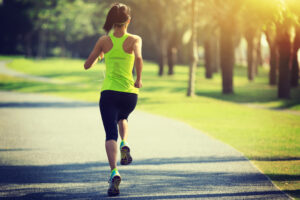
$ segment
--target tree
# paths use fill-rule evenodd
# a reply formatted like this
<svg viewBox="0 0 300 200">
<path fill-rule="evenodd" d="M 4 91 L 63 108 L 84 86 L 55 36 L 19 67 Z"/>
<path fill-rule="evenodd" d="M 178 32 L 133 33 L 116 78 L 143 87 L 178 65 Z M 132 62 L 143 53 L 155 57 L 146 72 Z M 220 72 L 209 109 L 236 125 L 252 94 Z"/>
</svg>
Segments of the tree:
<svg viewBox="0 0 300 200">
<path fill-rule="evenodd" d="M 209 38 L 205 40 L 204 45 L 204 52 L 205 68 L 205 76 L 207 79 L 211 79 L 212 78 L 213 70 L 212 64 L 213 56 L 214 56 L 213 54 L 214 52 L 212 51 L 213 39 L 214 38 L 210 37 Z"/>
<path fill-rule="evenodd" d="M 198 49 L 197 40 L 197 31 L 196 22 L 197 5 L 196 0 L 192 0 L 191 7 L 191 28 L 192 34 L 190 43 L 191 47 L 190 46 L 191 54 L 191 60 L 189 70 L 189 74 L 188 85 L 187 96 L 194 96 L 195 92 L 195 77 L 196 69 L 198 58 L 198 54 L 197 47 Z"/>
<path fill-rule="evenodd" d="M 204 32 L 206 33 L 201 33 L 202 38 L 204 39 L 203 43 L 204 49 L 205 71 L 205 76 L 207 79 L 211 79 L 213 77 L 213 73 L 218 72 L 219 67 L 220 63 L 219 44 L 219 36 L 218 31 L 219 33 L 219 28 L 215 26 L 210 26 L 212 27 L 205 26 L 203 30 L 200 32 Z"/>
<path fill-rule="evenodd" d="M 297 23 L 297 14 L 292 10 L 299 7 L 298 2 L 291 0 L 287 1 L 275 0 L 265 0 L 262 2 L 270 6 L 265 11 L 265 21 L 266 19 L 265 31 L 267 38 L 269 44 L 271 57 L 270 60 L 270 84 L 276 84 L 276 71 L 278 66 L 278 98 L 290 98 L 290 93 L 291 77 L 293 77 L 293 73 L 292 66 L 295 66 L 293 70 L 298 71 L 297 63 L 298 64 L 295 60 L 297 56 L 296 54 L 297 46 L 295 43 L 297 43 L 297 37 L 295 41 L 296 32 L 295 27 Z"/>
<path fill-rule="evenodd" d="M 257 57 L 256 64 L 255 75 L 258 75 L 258 67 L 263 65 L 263 59 L 262 55 L 261 42 L 262 35 L 262 31 L 261 29 L 259 36 L 258 45 L 256 51 Z"/>
<path fill-rule="evenodd" d="M 281 98 L 290 98 L 290 74 L 292 62 L 293 47 L 294 37 L 295 33 L 294 32 L 295 30 L 292 24 L 293 24 L 293 20 L 287 11 L 283 11 L 281 20 L 277 22 L 276 27 L 276 34 L 277 32 L 276 38 L 279 51 L 279 72 L 278 93 L 278 97 Z"/>
<path fill-rule="evenodd" d="M 299 72 L 298 55 L 298 51 L 300 47 L 300 6 L 299 1 L 295 0 L 290 0 L 286 3 L 288 3 L 288 6 L 291 11 L 295 16 L 296 23 L 295 24 L 295 38 L 293 46 L 293 54 L 291 71 L 290 75 L 291 81 L 291 87 L 297 87 L 299 84 Z"/>
<path fill-rule="evenodd" d="M 181 38 L 186 28 L 186 20 L 187 16 L 185 11 L 190 2 L 189 0 L 188 1 L 174 0 L 170 1 L 150 0 L 146 0 L 142 3 L 132 0 L 125 1 L 133 8 L 133 22 L 132 27 L 134 27 L 135 32 L 141 34 L 145 38 L 149 39 L 149 46 L 151 50 L 146 49 L 146 53 L 151 55 L 156 61 L 159 67 L 158 70 L 158 75 L 162 77 L 165 73 L 165 67 L 168 63 L 168 74 L 171 75 L 174 73 L 174 66 L 176 59 L 176 53 L 178 48 L 181 44 Z M 146 43 L 144 47 L 148 44 Z M 151 12 L 148 10 L 151 9 Z"/>
<path fill-rule="evenodd" d="M 30 35 L 30 37 L 25 37 L 26 33 L 29 33 L 32 29 L 32 24 L 27 14 L 27 10 L 31 8 L 31 5 L 25 1 L 15 0 L 3 0 L 0 4 L 0 26 L 2 27 L 0 33 L 0 54 L 12 54 L 14 55 L 19 54 L 24 52 L 22 51 L 28 51 L 30 55 L 32 53 L 31 42 L 33 35 Z"/>
<path fill-rule="evenodd" d="M 213 56 L 212 61 L 211 63 L 213 72 L 216 73 L 219 71 L 220 67 L 220 47 L 219 40 L 220 36 L 219 29 L 217 29 L 217 30 L 213 32 L 213 37 L 211 38 L 213 38 L 211 42 L 212 42 L 211 45 L 211 51 L 213 52 Z"/>
<path fill-rule="evenodd" d="M 294 44 L 293 46 L 292 65 L 291 74 L 290 72 L 291 80 L 291 85 L 292 87 L 296 87 L 300 84 L 298 83 L 299 77 L 299 72 L 298 55 L 298 51 L 300 47 L 300 29 L 299 25 L 297 25 L 295 33 L 296 33 L 295 38 Z"/>
<path fill-rule="evenodd" d="M 238 24 L 238 17 L 241 8 L 243 4 L 242 0 L 231 1 L 229 0 L 215 0 L 211 1 L 216 9 L 216 11 L 214 14 L 218 22 L 220 29 L 220 59 L 222 74 L 222 90 L 223 94 L 230 94 L 234 92 L 233 87 L 233 69 L 235 60 L 234 53 L 234 49 L 235 45 L 234 41 L 236 33 L 236 29 L 235 28 Z M 235 26 L 232 25 L 235 24 Z"/>
<path fill-rule="evenodd" d="M 219 52 L 218 54 L 219 48 L 219 43 L 218 36 L 219 29 L 217 21 L 213 13 L 215 12 L 215 8 L 213 6 L 214 4 L 210 1 L 202 1 L 198 3 L 199 11 L 197 17 L 198 26 L 197 28 L 199 45 L 203 44 L 204 50 L 205 77 L 208 79 L 212 78 L 214 72 L 218 72 L 217 71 L 219 67 Z"/>
<path fill-rule="evenodd" d="M 265 0 L 260 2 L 260 5 L 263 5 L 264 9 L 264 13 L 262 15 L 262 20 L 265 24 L 263 29 L 266 36 L 270 51 L 270 63 L 269 80 L 269 84 L 272 85 L 276 85 L 278 80 L 279 66 L 279 47 L 277 41 L 277 28 L 276 22 L 281 18 L 283 7 L 284 9 L 284 2 L 280 0 Z"/>
<path fill-rule="evenodd" d="M 262 15 L 263 15 L 265 11 L 265 7 L 260 5 L 261 0 L 245 0 L 243 8 L 243 10 L 241 13 L 241 18 L 243 23 L 243 29 L 244 35 L 248 45 L 247 48 L 247 61 L 248 75 L 248 79 L 249 81 L 253 81 L 256 74 L 257 74 L 259 61 L 260 46 L 261 33 L 263 25 Z"/>
<path fill-rule="evenodd" d="M 219 28 L 214 20 L 208 18 L 204 19 L 201 16 L 202 21 L 202 27 L 198 27 L 198 37 L 199 37 L 198 41 L 202 42 L 204 49 L 204 58 L 205 74 L 205 78 L 210 79 L 213 77 L 213 73 L 218 71 L 219 65 L 219 38 L 218 31 L 219 33 Z M 205 24 L 204 26 L 203 24 L 204 22 Z"/>
<path fill-rule="evenodd" d="M 25 0 L 23 1 L 31 5 L 31 8 L 27 10 L 27 14 L 31 20 L 31 21 L 33 25 L 33 30 L 26 35 L 27 37 L 31 37 L 32 33 L 32 32 L 36 32 L 38 36 L 37 56 L 38 58 L 42 58 L 46 56 L 47 52 L 47 47 L 48 37 L 52 28 L 53 28 L 52 24 L 50 23 L 51 19 L 53 16 L 57 1 L 46 0 L 44 1 Z"/>
<path fill-rule="evenodd" d="M 173 31 L 171 36 L 170 37 L 168 41 L 167 54 L 168 71 L 168 75 L 173 75 L 174 73 L 174 66 L 177 60 L 177 54 L 178 42 L 180 37 L 179 37 L 177 32 L 175 31 Z"/>
<path fill-rule="evenodd" d="M 248 79 L 249 81 L 253 81 L 256 73 L 258 61 L 258 56 L 257 51 L 260 39 L 260 34 L 259 29 L 255 28 L 253 28 L 249 26 L 250 27 L 246 30 L 245 37 L 248 45 L 247 50 L 247 57 Z"/>
<path fill-rule="evenodd" d="M 100 15 L 99 9 L 103 8 L 101 4 L 97 4 L 90 2 L 88 3 L 83 0 L 75 0 L 71 2 L 67 0 L 59 0 L 53 12 L 54 16 L 50 18 L 51 20 L 50 25 L 52 25 L 52 29 L 57 38 L 61 51 L 61 56 L 66 56 L 66 52 L 67 44 L 71 44 L 78 41 L 82 40 L 84 37 L 88 37 L 100 33 L 104 33 L 101 28 L 104 23 L 104 12 Z M 68 11 L 66 14 L 66 10 Z"/>
<path fill-rule="evenodd" d="M 265 31 L 264 31 L 269 45 L 270 55 L 270 63 L 269 80 L 269 84 L 272 85 L 276 85 L 277 83 L 278 66 L 279 62 L 278 48 L 276 42 L 276 28 L 275 24 L 269 24 L 271 25 L 267 25 Z"/>
<path fill-rule="evenodd" d="M 151 0 L 146 0 L 144 4 L 136 1 L 131 0 L 126 2 L 134 9 L 133 16 L 133 26 L 137 28 L 137 32 L 141 32 L 141 35 L 148 38 L 151 42 L 152 46 L 152 54 L 154 53 L 156 54 L 155 58 L 158 65 L 159 66 L 158 75 L 161 76 L 164 74 L 164 68 L 167 63 L 167 42 L 168 38 L 167 29 L 167 25 L 168 21 L 166 9 L 167 7 L 167 1 Z M 148 12 L 150 8 L 153 12 Z M 139 27 L 143 27 L 140 30 Z"/>
<path fill-rule="evenodd" d="M 182 47 L 182 39 L 183 35 L 186 30 L 186 25 L 185 21 L 188 19 L 185 12 L 189 5 L 190 1 L 173 0 L 174 1 L 169 1 L 167 5 L 169 7 L 165 8 L 166 12 L 167 21 L 169 21 L 165 24 L 167 27 L 167 33 L 168 37 L 167 44 L 167 57 L 168 71 L 168 75 L 173 75 L 174 73 L 174 67 L 178 59 L 177 58 L 178 54 L 177 54 L 179 46 L 180 47 Z"/>
<path fill-rule="evenodd" d="M 9 40 L 16 40 L 12 33 L 16 32 L 21 41 L 16 45 L 28 56 L 36 56 L 41 58 L 51 54 L 54 48 L 61 50 L 59 55 L 63 56 L 67 55 L 67 51 L 72 52 L 76 52 L 76 49 L 72 48 L 72 44 L 89 37 L 103 33 L 101 27 L 105 19 L 104 16 L 105 12 L 99 12 L 98 9 L 102 9 L 103 2 L 93 3 L 92 1 L 78 0 L 46 0 L 42 1 L 30 0 L 5 0 L 1 6 L 1 8 L 9 11 L 2 13 L 6 19 L 11 19 L 11 16 L 17 16 L 19 23 L 12 23 L 16 30 L 5 29 L 3 30 L 4 34 L 2 36 L 8 36 Z M 18 31 L 16 27 L 27 27 L 21 31 Z"/>
</svg>

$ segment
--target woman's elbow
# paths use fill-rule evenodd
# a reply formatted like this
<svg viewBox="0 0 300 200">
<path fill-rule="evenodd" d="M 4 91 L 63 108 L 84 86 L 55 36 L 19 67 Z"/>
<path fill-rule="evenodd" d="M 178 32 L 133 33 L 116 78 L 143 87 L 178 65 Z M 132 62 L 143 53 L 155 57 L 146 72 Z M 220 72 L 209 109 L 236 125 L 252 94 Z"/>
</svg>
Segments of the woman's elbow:
<svg viewBox="0 0 300 200">
<path fill-rule="evenodd" d="M 143 63 L 143 58 L 141 57 L 137 57 L 136 56 L 135 61 L 139 63 Z"/>
<path fill-rule="evenodd" d="M 86 70 L 88 70 L 90 67 L 90 65 L 86 62 L 85 61 L 84 68 Z"/>
</svg>

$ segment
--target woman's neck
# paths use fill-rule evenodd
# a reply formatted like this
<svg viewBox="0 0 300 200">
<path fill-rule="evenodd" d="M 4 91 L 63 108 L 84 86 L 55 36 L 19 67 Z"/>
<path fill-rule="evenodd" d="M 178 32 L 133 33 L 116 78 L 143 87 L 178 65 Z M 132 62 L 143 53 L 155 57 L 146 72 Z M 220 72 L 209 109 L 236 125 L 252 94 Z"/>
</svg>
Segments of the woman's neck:
<svg viewBox="0 0 300 200">
<path fill-rule="evenodd" d="M 126 32 L 127 34 L 127 29 L 124 27 L 120 27 L 122 28 L 114 28 L 114 33 L 112 34 L 116 37 L 122 37 Z"/>
</svg>

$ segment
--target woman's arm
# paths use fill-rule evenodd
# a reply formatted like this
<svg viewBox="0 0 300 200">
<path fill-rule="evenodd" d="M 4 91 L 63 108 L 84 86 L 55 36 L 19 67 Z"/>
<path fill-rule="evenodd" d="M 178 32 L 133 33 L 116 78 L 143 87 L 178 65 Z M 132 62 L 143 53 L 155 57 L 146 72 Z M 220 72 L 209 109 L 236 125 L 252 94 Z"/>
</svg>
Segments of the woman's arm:
<svg viewBox="0 0 300 200">
<path fill-rule="evenodd" d="M 98 39 L 97 43 L 95 44 L 94 48 L 87 59 L 84 65 L 84 67 L 86 70 L 90 68 L 98 61 L 98 57 L 100 56 L 102 60 L 103 56 L 103 54 L 102 47 L 104 38 L 102 35 L 102 37 Z"/>
<path fill-rule="evenodd" d="M 143 66 L 142 49 L 142 39 L 139 37 L 138 37 L 135 42 L 133 49 L 135 56 L 135 66 L 136 70 L 137 78 L 134 85 L 136 86 L 134 87 L 141 88 L 142 86 L 142 82 L 141 75 Z"/>
</svg>

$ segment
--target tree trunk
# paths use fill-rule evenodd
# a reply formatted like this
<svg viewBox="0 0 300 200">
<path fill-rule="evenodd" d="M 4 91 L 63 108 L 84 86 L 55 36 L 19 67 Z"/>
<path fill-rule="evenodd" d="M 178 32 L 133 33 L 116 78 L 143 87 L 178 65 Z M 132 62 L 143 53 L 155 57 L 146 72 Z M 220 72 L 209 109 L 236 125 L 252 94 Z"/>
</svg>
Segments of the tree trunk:
<svg viewBox="0 0 300 200">
<path fill-rule="evenodd" d="M 169 45 L 168 52 L 168 75 L 173 75 L 174 73 L 174 66 L 176 62 L 177 52 L 177 48 L 175 47 L 170 47 Z"/>
<path fill-rule="evenodd" d="M 257 57 L 256 62 L 257 60 L 255 67 L 255 75 L 258 75 L 259 69 L 259 67 L 263 65 L 263 61 L 261 47 L 261 34 L 259 34 L 258 41 L 257 41 L 256 56 Z"/>
<path fill-rule="evenodd" d="M 205 56 L 204 54 L 205 62 L 205 76 L 207 79 L 211 79 L 212 77 L 213 70 L 212 67 L 212 46 L 211 39 L 209 36 L 206 41 L 204 43 L 204 50 Z"/>
<path fill-rule="evenodd" d="M 247 47 L 247 57 L 248 79 L 249 81 L 253 81 L 256 73 L 257 63 L 257 49 L 258 43 L 257 30 L 254 28 L 249 28 L 245 34 L 248 46 Z"/>
<path fill-rule="evenodd" d="M 211 48 L 212 60 L 211 58 L 212 63 L 211 64 L 213 73 L 217 73 L 219 71 L 220 65 L 220 55 L 219 38 L 219 34 L 217 33 L 213 35 Z"/>
<path fill-rule="evenodd" d="M 269 27 L 267 27 L 267 29 L 265 32 L 266 38 L 269 46 L 270 54 L 270 63 L 269 80 L 269 84 L 272 85 L 276 85 L 277 83 L 277 78 L 279 61 L 278 48 L 276 42 L 276 34 L 275 30 Z"/>
<path fill-rule="evenodd" d="M 32 57 L 32 36 L 33 32 L 31 31 L 32 32 L 28 32 L 25 36 L 25 45 L 26 49 L 25 56 L 28 57 Z"/>
<path fill-rule="evenodd" d="M 234 56 L 234 51 L 233 36 L 231 23 L 225 21 L 221 24 L 220 35 L 220 58 L 222 74 L 222 90 L 223 94 L 229 94 L 233 93 L 233 76 Z"/>
<path fill-rule="evenodd" d="M 168 66 L 168 75 L 173 75 L 174 73 L 174 65 L 176 64 L 177 60 L 177 56 L 178 38 L 178 34 L 174 29 L 171 33 L 171 36 L 169 37 L 168 44 L 167 52 Z"/>
<path fill-rule="evenodd" d="M 291 42 L 288 34 L 284 35 L 280 35 L 285 37 L 280 37 L 280 41 L 278 42 L 279 56 L 279 72 L 278 91 L 278 97 L 280 98 L 284 98 L 289 99 L 290 97 L 290 76 L 292 56 L 292 44 Z"/>
<path fill-rule="evenodd" d="M 162 50 L 159 52 L 158 62 L 159 66 L 159 71 L 158 75 L 161 76 L 163 76 L 164 72 L 164 68 L 166 61 L 165 56 L 164 49 L 160 49 Z"/>
<path fill-rule="evenodd" d="M 63 35 L 61 37 L 60 35 L 59 42 L 61 50 L 60 55 L 62 57 L 66 57 L 66 50 L 65 39 Z"/>
<path fill-rule="evenodd" d="M 270 45 L 269 43 L 270 53 L 270 63 L 269 80 L 269 84 L 272 85 L 276 85 L 277 83 L 277 78 L 278 62 L 278 53 L 276 45 Z"/>
<path fill-rule="evenodd" d="M 191 47 L 191 61 L 189 69 L 189 76 L 188 87 L 187 96 L 194 96 L 195 92 L 195 78 L 197 63 L 198 59 L 197 44 L 197 30 L 195 21 L 196 13 L 196 0 L 192 0 L 191 7 L 192 11 L 192 15 L 191 26 L 192 30 Z"/>
<path fill-rule="evenodd" d="M 300 84 L 298 82 L 299 80 L 299 69 L 298 56 L 298 52 L 300 45 L 300 29 L 299 25 L 296 29 L 295 42 L 294 40 L 293 49 L 293 58 L 292 62 L 291 77 L 291 87 L 296 87 Z"/>
<path fill-rule="evenodd" d="M 162 38 L 161 37 L 160 46 L 160 50 L 158 58 L 159 59 L 158 61 L 159 67 L 159 71 L 158 75 L 161 76 L 163 76 L 164 72 L 164 66 L 166 65 L 167 61 L 167 57 L 166 40 Z"/>
<path fill-rule="evenodd" d="M 45 31 L 41 29 L 40 31 L 39 29 L 39 40 L 38 49 L 37 56 L 38 58 L 42 58 L 45 57 L 46 47 L 46 35 Z"/>
<path fill-rule="evenodd" d="M 248 79 L 249 81 L 253 81 L 255 73 L 256 57 L 256 53 L 255 51 L 253 38 L 252 37 L 249 41 L 248 39 L 247 55 L 248 73 Z"/>
<path fill-rule="evenodd" d="M 298 85 L 299 76 L 299 72 L 298 55 L 298 48 L 295 48 L 293 52 L 292 68 L 291 71 L 291 87 L 297 87 Z"/>
</svg>

